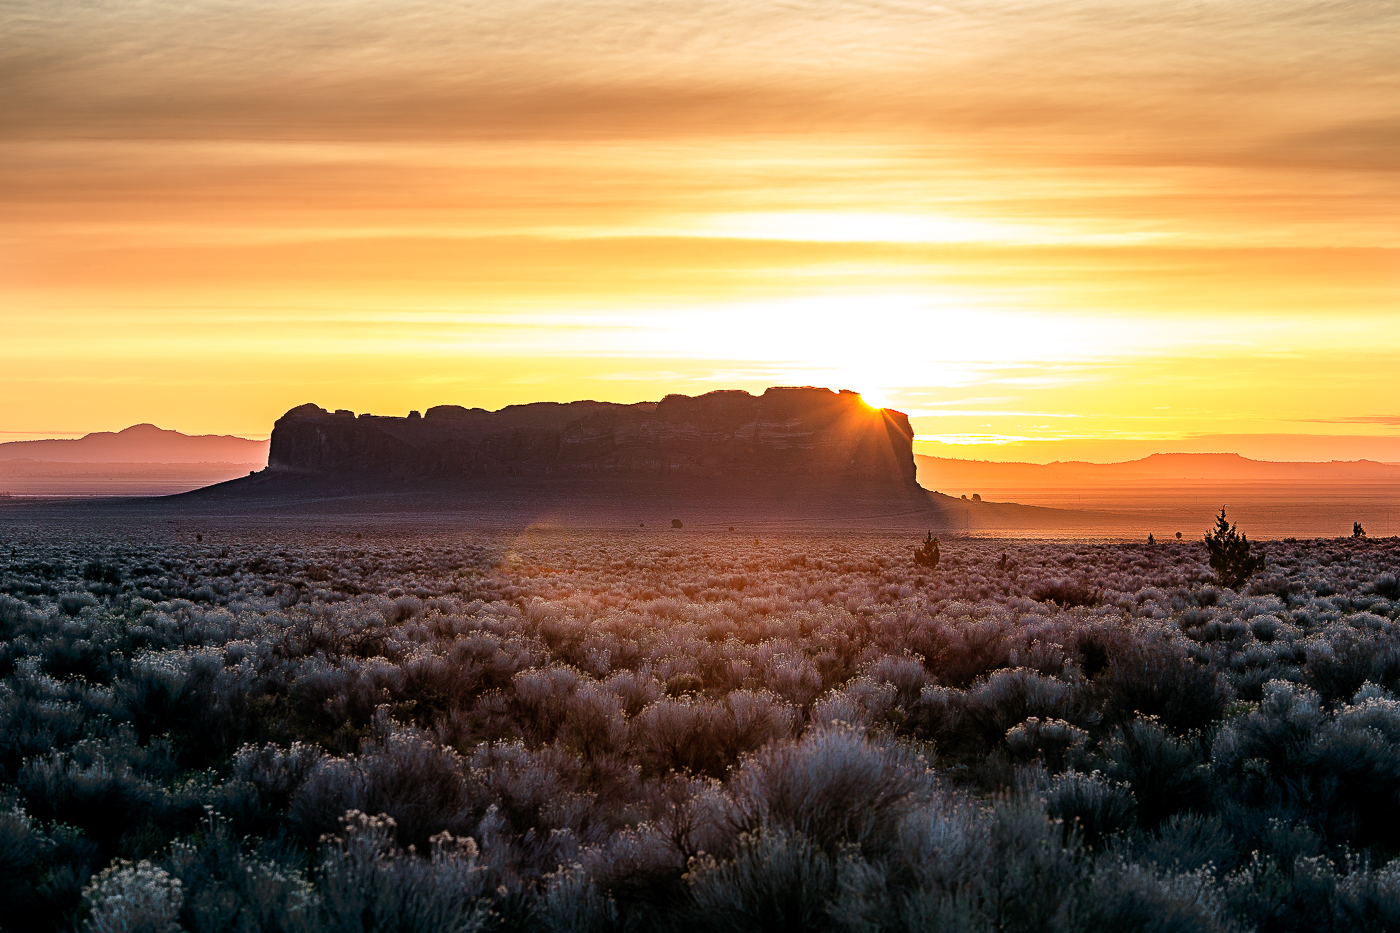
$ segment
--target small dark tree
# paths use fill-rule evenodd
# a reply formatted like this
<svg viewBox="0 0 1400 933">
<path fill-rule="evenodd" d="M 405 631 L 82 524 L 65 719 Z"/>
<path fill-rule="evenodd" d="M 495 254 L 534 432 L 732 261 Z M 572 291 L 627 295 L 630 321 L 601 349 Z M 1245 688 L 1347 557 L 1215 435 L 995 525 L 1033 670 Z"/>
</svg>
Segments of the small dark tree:
<svg viewBox="0 0 1400 933">
<path fill-rule="evenodd" d="M 683 528 L 683 523 L 679 518 L 674 518 L 671 522 L 671 527 L 675 529 Z"/>
<path fill-rule="evenodd" d="M 1236 588 L 1265 566 L 1265 556 L 1261 553 L 1251 555 L 1247 536 L 1237 532 L 1236 526 L 1228 522 L 1224 507 L 1217 518 L 1215 531 L 1204 536 L 1204 540 L 1209 552 L 1209 563 L 1220 585 L 1231 588 Z"/>
<path fill-rule="evenodd" d="M 1366 536 L 1366 533 L 1362 525 L 1358 522 L 1354 521 L 1352 535 L 1353 538 L 1361 538 Z"/>
<path fill-rule="evenodd" d="M 1150 546 L 1155 544 L 1155 538 L 1153 534 L 1149 533 L 1147 542 Z"/>
<path fill-rule="evenodd" d="M 921 546 L 914 548 L 914 561 L 916 566 L 925 567 L 931 570 L 937 568 L 941 558 L 939 540 L 933 536 L 930 530 Z"/>
</svg>

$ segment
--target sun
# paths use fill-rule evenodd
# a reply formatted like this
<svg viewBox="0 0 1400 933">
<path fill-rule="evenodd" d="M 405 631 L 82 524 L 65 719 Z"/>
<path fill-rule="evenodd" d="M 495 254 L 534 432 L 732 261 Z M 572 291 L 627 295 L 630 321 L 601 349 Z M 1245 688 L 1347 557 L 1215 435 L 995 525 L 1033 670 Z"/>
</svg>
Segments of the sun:
<svg viewBox="0 0 1400 933">
<path fill-rule="evenodd" d="M 860 390 L 861 400 L 873 409 L 880 409 L 890 407 L 890 402 L 888 390 L 884 389 L 873 388 Z"/>
</svg>

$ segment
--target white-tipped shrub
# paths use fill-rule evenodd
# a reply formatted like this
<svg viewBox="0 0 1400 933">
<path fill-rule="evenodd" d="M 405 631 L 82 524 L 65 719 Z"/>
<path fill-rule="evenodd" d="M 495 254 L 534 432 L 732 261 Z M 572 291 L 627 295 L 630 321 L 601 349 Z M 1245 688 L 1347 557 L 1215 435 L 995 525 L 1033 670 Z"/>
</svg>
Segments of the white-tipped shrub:
<svg viewBox="0 0 1400 933">
<path fill-rule="evenodd" d="M 733 781 L 736 829 L 752 832 L 764 827 L 787 827 L 830 852 L 845 844 L 872 853 L 884 851 L 892 844 L 901 818 L 915 805 L 914 796 L 925 787 L 924 763 L 892 748 L 874 745 L 858 732 L 844 727 L 809 732 L 800 742 L 772 745 L 745 762 Z"/>
<path fill-rule="evenodd" d="M 1063 720 L 1032 717 L 1012 728 L 1006 734 L 1007 747 L 1014 760 L 1027 761 L 1038 759 L 1051 771 L 1063 770 L 1068 760 L 1083 749 L 1089 739 L 1089 733 Z"/>
<path fill-rule="evenodd" d="M 792 828 L 773 826 L 741 834 L 734 856 L 721 861 L 707 855 L 693 858 L 685 877 L 696 915 L 687 927 L 732 930 L 738 933 L 768 933 L 779 930 L 818 932 L 835 928 L 828 914 L 836 882 L 836 865 L 831 855 Z"/>
<path fill-rule="evenodd" d="M 350 930 L 391 930 L 403 933 L 435 933 L 446 930 L 468 933 L 485 928 L 489 912 L 484 897 L 489 889 L 486 874 L 477 866 L 478 850 L 474 840 L 444 833 L 432 838 L 427 859 L 404 852 L 394 844 L 395 822 L 384 814 L 372 817 L 356 810 L 345 813 L 340 833 L 325 839 L 315 871 L 316 909 L 309 929 L 329 933 Z"/>
<path fill-rule="evenodd" d="M 1090 848 L 1100 848 L 1110 838 L 1133 828 L 1136 824 L 1136 804 L 1128 786 L 1110 781 L 1098 772 L 1087 774 L 1069 771 L 1053 779 L 1044 794 L 1047 813 L 1053 818 L 1062 821 L 1066 828 L 1079 833 Z"/>
<path fill-rule="evenodd" d="M 88 912 L 83 929 L 92 933 L 174 933 L 180 929 L 177 920 L 184 897 L 181 882 L 164 869 L 144 860 L 134 864 L 127 860 L 119 860 L 100 872 L 83 891 L 83 899 Z"/>
</svg>

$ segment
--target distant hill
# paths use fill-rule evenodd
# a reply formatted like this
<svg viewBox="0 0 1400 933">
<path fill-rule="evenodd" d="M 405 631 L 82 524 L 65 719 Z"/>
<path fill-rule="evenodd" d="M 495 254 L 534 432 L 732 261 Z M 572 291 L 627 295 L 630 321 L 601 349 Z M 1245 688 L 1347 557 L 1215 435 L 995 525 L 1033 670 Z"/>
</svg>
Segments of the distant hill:
<svg viewBox="0 0 1400 933">
<path fill-rule="evenodd" d="M 267 464 L 269 442 L 226 435 L 188 435 L 172 430 L 164 430 L 150 424 L 138 424 L 117 432 L 96 432 L 78 439 L 24 441 L 0 443 L 0 461 L 25 460 L 64 463 L 113 464 L 118 463 L 167 464 L 180 463 Z"/>
<path fill-rule="evenodd" d="M 1389 536 L 1400 530 L 1400 465 L 1370 461 L 1286 462 L 1257 461 L 1235 454 L 1174 454 L 1159 454 L 1121 463 L 1054 462 L 1045 464 L 991 462 L 915 456 L 919 482 L 925 488 L 969 500 L 976 494 L 988 502 L 1010 502 L 1085 514 L 1084 531 L 1093 526 L 1134 527 L 1142 534 L 1198 536 L 1210 528 L 1216 512 L 1227 506 L 1229 517 L 1255 537 L 1330 537 L 1350 534 L 1354 522 L 1361 522 L 1369 534 Z M 1114 523 L 1088 520 L 1090 512 L 1121 516 Z"/>
<path fill-rule="evenodd" d="M 926 488 L 955 493 L 979 491 L 983 488 L 995 490 L 1124 486 L 1178 486 L 1252 483 L 1291 484 L 1400 482 L 1400 466 L 1372 461 L 1288 462 L 1255 461 L 1233 453 L 1206 454 L 1175 453 L 1156 454 L 1137 460 L 1118 463 L 1058 462 L 1043 464 L 962 460 L 915 455 L 919 483 Z"/>
</svg>

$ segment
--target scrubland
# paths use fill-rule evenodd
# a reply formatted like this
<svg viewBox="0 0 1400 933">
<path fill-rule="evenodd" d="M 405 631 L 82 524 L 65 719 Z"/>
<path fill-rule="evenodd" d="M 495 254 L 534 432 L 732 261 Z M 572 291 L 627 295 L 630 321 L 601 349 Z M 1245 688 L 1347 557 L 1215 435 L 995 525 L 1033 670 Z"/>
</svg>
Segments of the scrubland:
<svg viewBox="0 0 1400 933">
<path fill-rule="evenodd" d="M 936 570 L 913 564 L 914 536 L 531 532 L 510 537 L 445 530 L 168 531 L 5 528 L 0 558 L 0 924 L 6 930 L 835 930 L 1323 930 L 1400 928 L 1400 541 L 1355 539 L 1265 543 L 1268 566 L 1237 592 L 1214 584 L 1200 540 L 1152 544 L 945 540 Z"/>
</svg>

